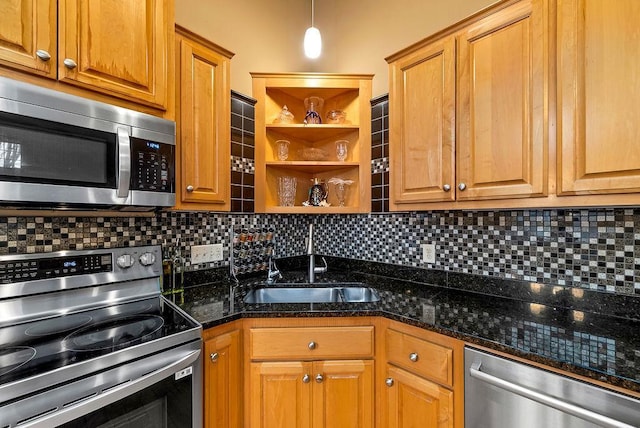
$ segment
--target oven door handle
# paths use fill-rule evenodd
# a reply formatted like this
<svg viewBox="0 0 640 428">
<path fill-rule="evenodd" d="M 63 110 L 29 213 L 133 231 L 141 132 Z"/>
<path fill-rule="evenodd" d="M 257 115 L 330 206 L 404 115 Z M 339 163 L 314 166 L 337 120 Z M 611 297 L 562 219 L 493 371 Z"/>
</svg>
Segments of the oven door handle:
<svg viewBox="0 0 640 428">
<path fill-rule="evenodd" d="M 119 127 L 117 129 L 118 168 L 116 196 L 120 198 L 125 198 L 129 196 L 131 177 L 131 145 L 129 131 L 127 128 Z"/>
<path fill-rule="evenodd" d="M 100 393 L 82 399 L 51 413 L 37 417 L 25 423 L 20 424 L 20 428 L 47 428 L 60 425 L 91 413 L 117 401 L 149 387 L 159 382 L 173 374 L 188 367 L 200 357 L 201 350 L 193 350 L 177 360 L 138 378 L 132 381 L 125 382 L 104 390 Z"/>
</svg>

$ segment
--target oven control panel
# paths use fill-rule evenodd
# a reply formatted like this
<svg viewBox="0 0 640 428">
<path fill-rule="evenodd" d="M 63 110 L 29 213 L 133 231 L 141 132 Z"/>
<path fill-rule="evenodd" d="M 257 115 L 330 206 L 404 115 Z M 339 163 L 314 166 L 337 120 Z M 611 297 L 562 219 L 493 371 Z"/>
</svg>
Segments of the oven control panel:
<svg viewBox="0 0 640 428">
<path fill-rule="evenodd" d="M 23 260 L 0 261 L 0 283 L 9 283 L 57 278 L 71 276 L 105 272 L 111 272 L 113 268 L 112 253 L 106 253 L 104 254 L 97 254 L 73 256 L 66 256 L 51 258 L 38 258 Z"/>
<path fill-rule="evenodd" d="M 2 299 L 17 298 L 37 294 L 100 286 L 132 281 L 145 280 L 153 290 L 160 292 L 159 282 L 162 274 L 161 248 L 158 244 L 152 246 L 72 250 L 66 250 L 44 253 L 0 255 L 0 313 L 2 313 Z"/>
</svg>

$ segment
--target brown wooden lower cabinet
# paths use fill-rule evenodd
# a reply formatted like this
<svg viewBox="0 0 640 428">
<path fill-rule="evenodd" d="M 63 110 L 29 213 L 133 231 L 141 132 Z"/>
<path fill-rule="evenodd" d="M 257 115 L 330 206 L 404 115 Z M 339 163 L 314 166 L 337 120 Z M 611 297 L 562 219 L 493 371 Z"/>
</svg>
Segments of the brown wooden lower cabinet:
<svg viewBox="0 0 640 428">
<path fill-rule="evenodd" d="M 387 386 L 386 395 L 388 406 L 388 419 L 384 426 L 391 428 L 430 427 L 437 428 L 454 428 L 454 412 L 453 391 L 447 389 L 402 369 L 387 365 L 387 375 L 385 382 Z"/>
<path fill-rule="evenodd" d="M 379 361 L 384 362 L 377 372 L 379 378 L 377 382 L 380 405 L 379 426 L 383 428 L 406 428 L 419 426 L 438 428 L 464 428 L 464 372 L 463 359 L 464 343 L 456 339 L 399 322 L 382 320 L 380 336 L 382 342 Z"/>
<path fill-rule="evenodd" d="M 204 370 L 204 392 L 203 396 L 204 428 L 239 428 L 243 426 L 242 421 L 242 333 L 236 322 L 216 328 L 207 330 L 203 333 L 204 345 L 204 354 L 203 358 Z"/>
<path fill-rule="evenodd" d="M 360 428 L 373 427 L 374 415 L 373 360 L 336 360 L 307 362 L 295 361 L 261 362 L 251 363 L 250 386 L 251 403 L 250 416 L 250 427 L 257 428 L 280 427 L 303 428 L 341 427 L 348 428 Z"/>
<path fill-rule="evenodd" d="M 241 320 L 204 331 L 204 415 L 206 428 L 237 428 L 243 426 L 253 428 L 374 428 L 406 428 L 415 426 L 463 428 L 462 342 L 448 337 L 380 317 L 332 318 L 257 318 Z"/>
</svg>

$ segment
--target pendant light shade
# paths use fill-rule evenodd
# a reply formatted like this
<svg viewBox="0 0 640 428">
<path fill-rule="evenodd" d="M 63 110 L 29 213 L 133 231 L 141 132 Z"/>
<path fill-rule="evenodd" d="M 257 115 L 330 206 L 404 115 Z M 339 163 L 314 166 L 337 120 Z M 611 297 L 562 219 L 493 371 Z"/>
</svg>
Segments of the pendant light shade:
<svg viewBox="0 0 640 428">
<path fill-rule="evenodd" d="M 306 30 L 304 38 L 304 47 L 305 55 L 309 58 L 314 59 L 319 57 L 321 53 L 322 47 L 322 41 L 320 31 L 314 27 L 314 0 L 312 0 L 312 5 L 311 26 Z"/>
</svg>

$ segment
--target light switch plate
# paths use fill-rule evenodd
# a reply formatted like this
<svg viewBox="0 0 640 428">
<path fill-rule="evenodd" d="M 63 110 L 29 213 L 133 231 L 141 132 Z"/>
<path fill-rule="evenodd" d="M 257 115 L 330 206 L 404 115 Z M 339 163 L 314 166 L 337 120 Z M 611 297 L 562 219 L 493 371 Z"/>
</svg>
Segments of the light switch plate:
<svg viewBox="0 0 640 428">
<path fill-rule="evenodd" d="M 210 244 L 208 245 L 203 245 L 191 246 L 191 264 L 198 264 L 219 261 L 223 260 L 223 244 Z"/>
<path fill-rule="evenodd" d="M 435 264 L 435 260 L 436 256 L 435 251 L 435 244 L 429 243 L 425 244 L 422 244 L 422 259 L 423 263 L 426 263 Z"/>
</svg>

